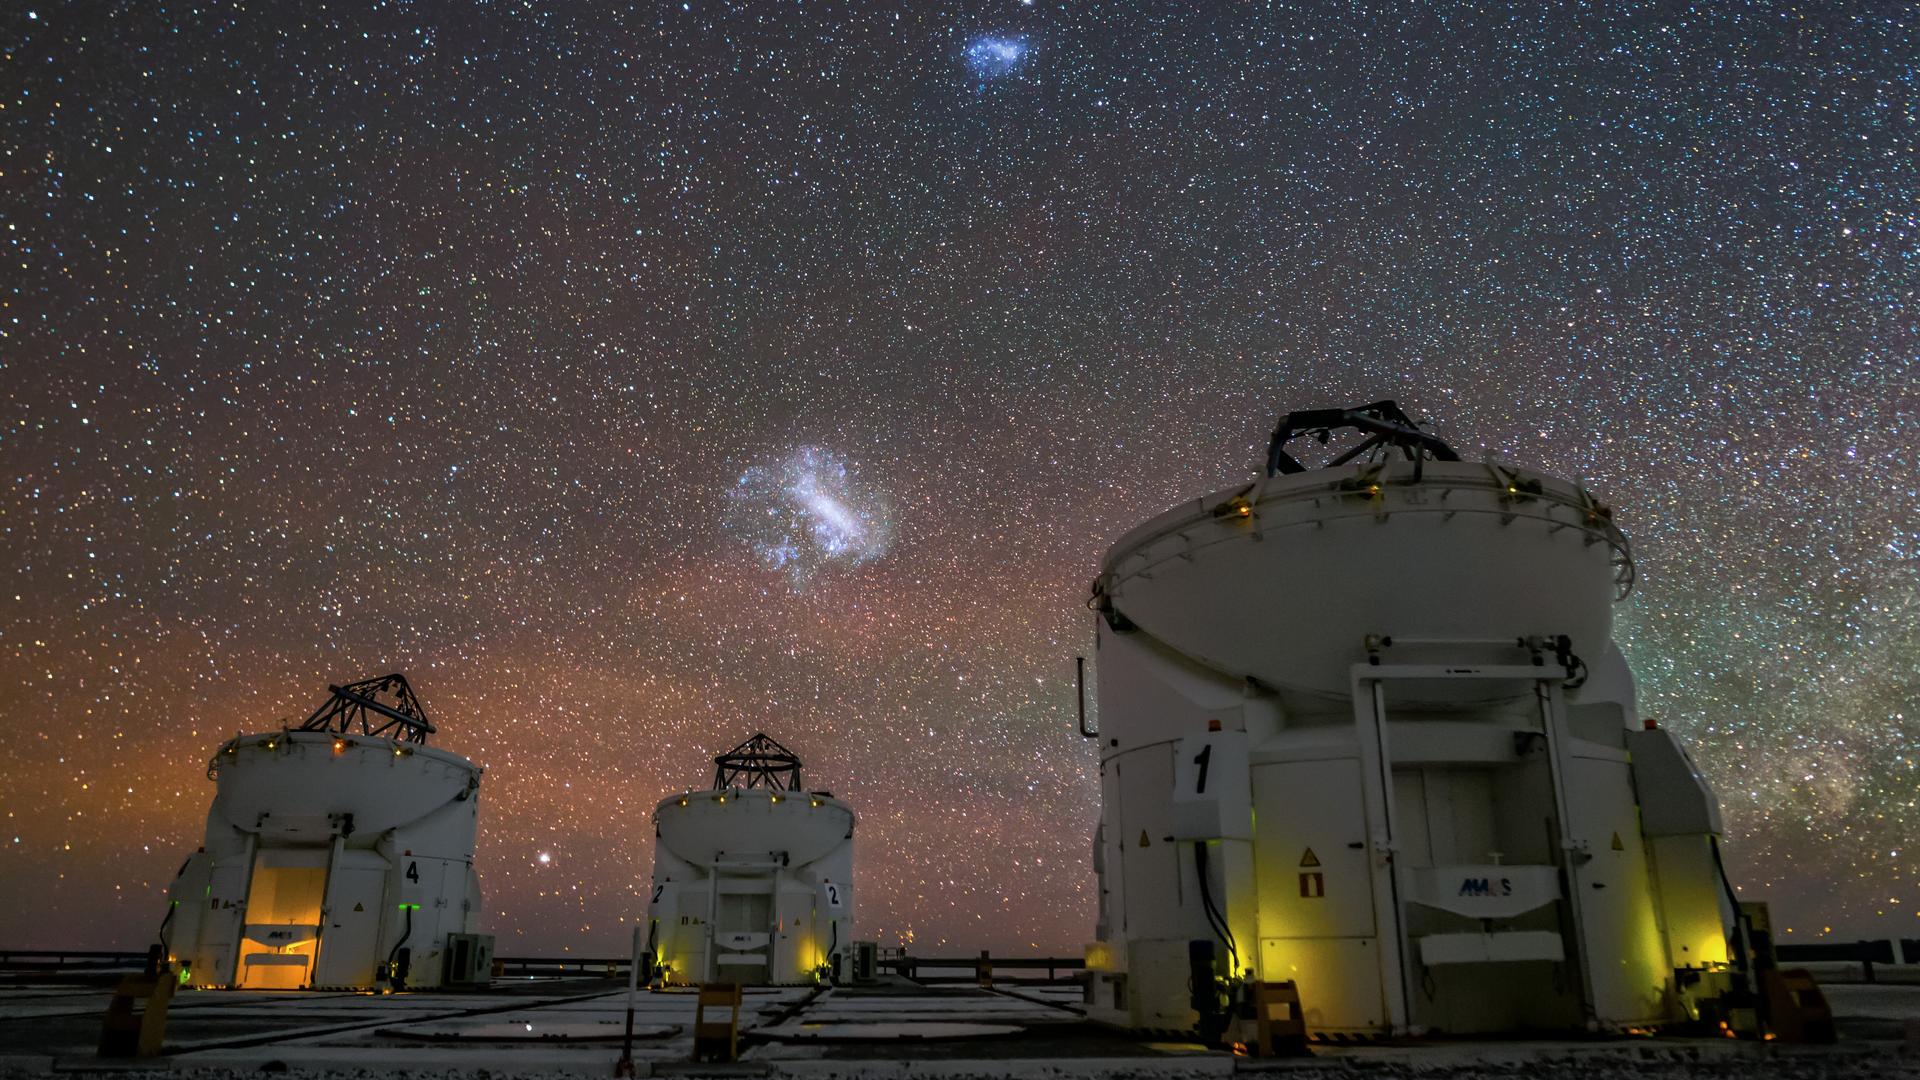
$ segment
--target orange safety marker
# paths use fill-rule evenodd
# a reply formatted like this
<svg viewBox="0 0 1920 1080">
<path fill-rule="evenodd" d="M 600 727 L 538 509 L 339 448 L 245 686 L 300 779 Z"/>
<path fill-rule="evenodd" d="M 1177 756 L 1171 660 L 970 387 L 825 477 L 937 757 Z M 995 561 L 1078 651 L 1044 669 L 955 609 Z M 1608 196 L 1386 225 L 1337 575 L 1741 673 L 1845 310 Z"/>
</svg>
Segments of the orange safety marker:
<svg viewBox="0 0 1920 1080">
<path fill-rule="evenodd" d="M 1804 969 L 1783 970 L 1770 968 L 1760 971 L 1760 979 L 1767 1006 L 1767 1022 L 1772 1034 L 1785 1043 L 1832 1044 L 1837 1038 L 1833 1016 L 1827 1001 L 1810 973 Z"/>
<path fill-rule="evenodd" d="M 179 984 L 179 975 L 169 965 L 159 964 L 154 972 L 125 976 L 118 985 L 103 1019 L 103 1028 L 98 1052 L 99 1056 L 113 1058 L 159 1056 L 163 1049 L 166 1020 L 171 1000 Z M 144 1007 L 136 1010 L 136 1001 L 144 1001 Z"/>
<path fill-rule="evenodd" d="M 1255 1047 L 1260 1057 L 1308 1055 L 1306 1026 L 1297 986 L 1293 981 L 1248 983 L 1247 988 L 1256 1026 Z"/>
<path fill-rule="evenodd" d="M 743 997 L 741 986 L 734 983 L 709 983 L 702 985 L 699 991 L 693 1028 L 693 1062 L 714 1061 L 732 1062 L 738 1060 L 739 1013 Z M 708 1008 L 727 1013 L 727 1020 L 707 1020 L 706 1015 Z"/>
</svg>

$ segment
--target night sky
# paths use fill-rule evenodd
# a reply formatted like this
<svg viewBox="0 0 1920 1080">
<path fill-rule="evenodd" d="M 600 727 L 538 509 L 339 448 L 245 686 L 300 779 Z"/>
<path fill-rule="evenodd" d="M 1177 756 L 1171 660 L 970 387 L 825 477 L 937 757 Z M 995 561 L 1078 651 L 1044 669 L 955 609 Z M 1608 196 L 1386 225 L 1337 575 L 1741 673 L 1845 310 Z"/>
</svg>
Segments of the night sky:
<svg viewBox="0 0 1920 1080">
<path fill-rule="evenodd" d="M 1727 806 L 1729 869 L 1795 935 L 1920 936 L 1920 454 L 1920 15 L 1911 5 L 1151 5 L 1043 0 L 885 11 L 873 3 L 45 4 L 19 0 L 0 11 L 0 611 L 0 946 L 143 946 L 213 795 L 203 765 L 225 737 L 305 718 L 335 682 L 403 670 L 442 730 L 433 742 L 484 764 L 479 870 L 502 953 L 613 952 L 645 904 L 654 802 L 711 778 L 710 756 L 764 727 L 858 811 L 859 935 L 945 953 L 983 947 L 1075 954 L 1092 932 L 1096 755 L 1074 732 L 1073 656 L 1092 645 L 1084 596 L 1108 542 L 1155 511 L 1251 477 L 1280 411 L 1394 398 L 1457 445 L 1589 482 L 1634 538 L 1642 582 L 1617 621 L 1649 712 L 1689 738 Z"/>
</svg>

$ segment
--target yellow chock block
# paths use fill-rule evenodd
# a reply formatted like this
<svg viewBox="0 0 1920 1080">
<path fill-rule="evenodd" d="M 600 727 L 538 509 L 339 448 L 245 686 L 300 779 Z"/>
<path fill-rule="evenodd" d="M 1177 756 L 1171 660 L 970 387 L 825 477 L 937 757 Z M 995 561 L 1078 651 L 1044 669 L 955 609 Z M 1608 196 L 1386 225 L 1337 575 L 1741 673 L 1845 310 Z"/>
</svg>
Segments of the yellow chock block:
<svg viewBox="0 0 1920 1080">
<path fill-rule="evenodd" d="M 743 998 L 741 986 L 733 983 L 708 983 L 701 986 L 698 995 L 693 1033 L 693 1062 L 712 1061 L 731 1062 L 738 1059 L 739 1013 Z M 725 1013 L 726 1019 L 707 1020 L 708 1009 Z"/>
<path fill-rule="evenodd" d="M 166 1020 L 171 1000 L 179 984 L 179 977 L 168 965 L 162 964 L 154 973 L 125 976 L 118 985 L 104 1017 L 98 1056 L 115 1058 L 159 1056 L 163 1048 Z"/>
</svg>

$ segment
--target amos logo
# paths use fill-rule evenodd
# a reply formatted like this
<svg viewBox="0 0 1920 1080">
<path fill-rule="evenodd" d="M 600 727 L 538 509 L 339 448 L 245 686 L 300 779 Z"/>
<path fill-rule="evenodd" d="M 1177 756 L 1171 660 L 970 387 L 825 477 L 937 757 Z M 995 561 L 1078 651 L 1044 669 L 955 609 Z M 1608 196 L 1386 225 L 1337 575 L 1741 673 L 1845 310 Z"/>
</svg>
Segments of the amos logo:
<svg viewBox="0 0 1920 1080">
<path fill-rule="evenodd" d="M 1494 879 L 1486 878 L 1465 878 L 1457 895 L 1464 897 L 1507 897 L 1512 895 L 1513 891 L 1511 879 L 1507 878 Z"/>
</svg>

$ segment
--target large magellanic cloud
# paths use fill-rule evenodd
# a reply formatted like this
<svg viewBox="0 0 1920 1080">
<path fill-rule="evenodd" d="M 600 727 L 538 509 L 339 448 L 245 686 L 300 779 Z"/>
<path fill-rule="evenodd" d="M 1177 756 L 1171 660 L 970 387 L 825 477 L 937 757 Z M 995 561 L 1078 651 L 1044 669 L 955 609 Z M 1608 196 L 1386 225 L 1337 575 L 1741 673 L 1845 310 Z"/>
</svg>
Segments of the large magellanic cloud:
<svg viewBox="0 0 1920 1080">
<path fill-rule="evenodd" d="M 875 491 L 861 486 L 845 461 L 830 451 L 816 446 L 802 446 L 775 463 L 748 467 L 729 490 L 725 523 L 728 533 L 744 543 L 766 565 L 784 571 L 794 587 L 801 588 L 829 568 L 857 566 L 878 559 L 886 552 L 891 534 L 885 500 Z"/>
</svg>

